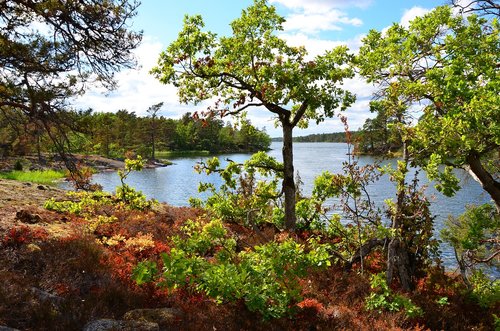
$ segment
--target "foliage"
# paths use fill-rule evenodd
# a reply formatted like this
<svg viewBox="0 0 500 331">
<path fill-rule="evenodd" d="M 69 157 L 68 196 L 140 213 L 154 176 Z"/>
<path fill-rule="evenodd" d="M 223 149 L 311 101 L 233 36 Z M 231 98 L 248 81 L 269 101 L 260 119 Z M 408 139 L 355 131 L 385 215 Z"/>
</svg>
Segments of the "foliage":
<svg viewBox="0 0 500 331">
<path fill-rule="evenodd" d="M 56 199 L 52 198 L 46 201 L 44 205 L 44 208 L 62 213 L 68 213 L 82 216 L 86 218 L 91 218 L 95 213 L 98 208 L 103 206 L 112 205 L 112 200 L 110 194 L 102 191 L 89 192 L 81 191 L 79 192 L 71 191 L 66 194 L 72 200 L 57 201 Z"/>
<path fill-rule="evenodd" d="M 417 306 L 409 299 L 401 295 L 392 293 L 386 282 L 386 277 L 384 273 L 381 273 L 372 275 L 370 285 L 373 291 L 366 299 L 366 309 L 371 310 L 377 310 L 380 314 L 383 310 L 390 311 L 397 311 L 404 310 L 406 316 L 411 318 L 418 317 L 423 315 L 423 310 Z"/>
<path fill-rule="evenodd" d="M 495 211 L 494 207 L 490 204 L 485 204 L 480 206 L 468 206 L 463 214 L 456 218 L 450 216 L 446 222 L 441 234 L 442 239 L 447 242 L 454 248 L 464 281 L 471 287 L 469 283 L 469 275 L 482 265 L 498 266 L 498 260 L 494 258 L 500 253 L 500 217 Z"/>
<path fill-rule="evenodd" d="M 346 136 L 345 132 L 335 132 L 331 133 L 328 133 L 312 134 L 304 136 L 294 137 L 293 140 L 295 142 L 329 142 L 342 143 L 346 142 Z M 358 132 L 352 132 L 353 136 L 357 136 Z"/>
<path fill-rule="evenodd" d="M 153 205 L 157 203 L 154 199 L 148 200 L 144 194 L 140 191 L 136 191 L 136 190 L 125 183 L 125 180 L 132 171 L 141 171 L 144 166 L 144 162 L 141 156 L 137 156 L 136 160 L 128 159 L 125 160 L 125 170 L 118 170 L 118 174 L 121 182 L 121 186 L 117 187 L 116 192 L 116 198 L 127 206 L 132 209 L 137 209 L 141 210 L 150 209 Z"/>
<path fill-rule="evenodd" d="M 370 111 L 376 114 L 375 118 L 370 118 L 366 120 L 361 131 L 357 136 L 356 146 L 356 150 L 358 153 L 362 153 L 378 155 L 390 155 L 390 153 L 399 150 L 402 146 L 402 138 L 397 126 L 398 118 L 398 114 L 391 111 L 384 106 L 384 102 L 380 101 L 370 101 Z"/>
<path fill-rule="evenodd" d="M 21 160 L 18 159 L 18 161 L 17 159 L 14 165 L 14 169 L 12 170 L 21 171 L 23 170 L 23 166 Z"/>
<path fill-rule="evenodd" d="M 350 162 L 346 160 L 343 164 L 343 174 L 333 174 L 326 171 L 315 178 L 312 194 L 310 198 L 301 198 L 297 205 L 298 224 L 305 229 L 319 230 L 324 234 L 337 240 L 336 251 L 346 262 L 350 265 L 359 258 L 361 262 L 361 269 L 363 269 L 363 258 L 360 248 L 369 240 L 379 237 L 386 237 L 387 233 L 383 229 L 379 212 L 373 204 L 367 191 L 367 185 L 379 179 L 375 166 L 359 166 L 358 161 Z M 330 198 L 336 198 L 339 202 L 334 206 L 336 210 L 341 210 L 340 214 L 332 213 L 332 208 L 327 206 Z"/>
<path fill-rule="evenodd" d="M 90 233 L 94 233 L 98 228 L 99 227 L 105 224 L 110 224 L 115 222 L 118 220 L 115 215 L 110 216 L 98 215 L 94 217 L 93 217 L 88 220 L 87 229 Z M 59 208 L 59 210 L 55 208 L 47 208 L 47 204 L 46 206 L 47 209 L 62 212 Z"/>
<path fill-rule="evenodd" d="M 71 182 L 75 189 L 79 190 L 92 191 L 97 191 L 102 190 L 102 186 L 96 183 L 92 183 L 92 177 L 96 171 L 94 168 L 77 163 L 75 166 L 75 171 L 66 171 L 66 177 L 69 182 Z"/>
<path fill-rule="evenodd" d="M 377 95 L 384 97 L 390 94 L 397 95 L 400 100 L 422 113 L 414 129 L 408 131 L 408 151 L 412 156 L 412 161 L 426 169 L 430 178 L 439 182 L 438 189 L 449 196 L 459 188 L 450 167 L 461 167 L 468 166 L 494 200 L 500 207 L 500 185 L 492 174 L 496 171 L 487 168 L 486 163 L 487 158 L 498 160 L 497 150 L 500 145 L 500 108 L 498 76 L 500 26 L 497 19 L 487 20 L 473 14 L 465 16 L 454 15 L 450 7 L 438 7 L 425 15 L 414 19 L 408 27 L 395 23 L 385 32 L 370 31 L 360 50 L 359 65 L 361 74 L 371 82 L 379 84 Z"/>
<path fill-rule="evenodd" d="M 284 143 L 283 154 L 283 183 L 285 226 L 288 230 L 296 227 L 295 202 L 295 189 L 293 164 L 292 131 L 296 126 L 307 127 L 310 121 L 321 122 L 334 115 L 336 109 L 345 110 L 355 99 L 351 93 L 339 87 L 343 79 L 353 77 L 354 73 L 348 64 L 352 57 L 343 45 L 309 60 L 305 47 L 292 47 L 277 35 L 283 28 L 284 18 L 278 15 L 275 7 L 269 5 L 266 0 L 254 0 L 253 5 L 242 11 L 241 17 L 236 19 L 231 23 L 232 35 L 225 37 L 217 37 L 215 33 L 203 31 L 204 23 L 201 15 L 185 16 L 183 27 L 178 36 L 160 56 L 158 66 L 151 71 L 162 83 L 177 85 L 180 102 L 197 104 L 205 100 L 216 100 L 202 115 L 207 118 L 218 116 L 239 115 L 248 109 L 264 109 L 277 117 L 277 124 L 282 126 Z"/>
<path fill-rule="evenodd" d="M 254 155 L 242 164 L 238 164 L 230 160 L 225 168 L 220 168 L 220 160 L 215 157 L 197 165 L 196 170 L 208 174 L 217 173 L 223 181 L 219 188 L 210 183 L 200 183 L 199 192 L 210 192 L 211 194 L 204 202 L 191 198 L 191 205 L 204 207 L 216 217 L 226 221 L 249 225 L 271 222 L 280 227 L 284 225 L 283 218 L 278 216 L 277 209 L 281 208 L 280 194 L 278 190 L 278 180 L 281 176 L 283 165 L 262 151 Z"/>
<path fill-rule="evenodd" d="M 500 280 L 498 279 L 491 280 L 487 275 L 482 272 L 482 270 L 477 270 L 471 275 L 470 280 L 472 287 L 471 295 L 478 302 L 480 306 L 486 308 L 498 306 L 500 303 Z"/>
<path fill-rule="evenodd" d="M 264 130 L 260 130 L 253 126 L 248 119 L 239 125 L 224 122 L 219 119 L 200 119 L 190 113 L 184 114 L 181 119 L 173 119 L 155 115 L 154 124 L 152 117 L 142 117 L 125 110 L 120 110 L 115 113 L 107 113 L 93 112 L 80 114 L 78 122 L 85 132 L 82 137 L 86 142 L 72 148 L 74 152 L 95 153 L 114 158 L 123 158 L 128 151 L 133 151 L 137 154 L 144 155 L 152 155 L 152 135 L 154 125 L 155 154 L 155 158 L 182 156 L 182 153 L 200 151 L 207 153 L 268 150 L 270 139 Z"/>
<path fill-rule="evenodd" d="M 113 196 L 108 193 L 100 191 L 88 192 L 84 191 L 70 192 L 66 193 L 72 200 L 57 201 L 53 198 L 46 201 L 44 205 L 46 209 L 64 213 L 68 213 L 82 216 L 90 220 L 89 229 L 91 230 L 97 228 L 100 224 L 111 223 L 114 221 L 113 216 L 105 216 L 99 215 L 99 210 L 104 207 L 107 206 L 119 209 L 123 207 L 130 209 L 145 210 L 151 209 L 157 202 L 154 200 L 148 200 L 143 193 L 134 189 L 124 182 L 125 180 L 132 171 L 140 171 L 144 165 L 143 159 L 139 155 L 136 160 L 125 159 L 125 169 L 118 172 L 122 185 L 117 188 L 116 195 Z"/>
<path fill-rule="evenodd" d="M 430 201 L 425 195 L 425 186 L 419 187 L 418 171 L 416 171 L 412 182 L 400 188 L 403 196 L 402 202 L 398 208 L 396 201 L 387 200 L 387 214 L 392 220 L 398 213 L 400 216 L 400 226 L 394 230 L 396 238 L 400 239 L 408 253 L 409 264 L 411 268 L 410 274 L 414 277 L 419 276 L 432 264 L 434 258 L 439 257 L 439 243 L 434 234 L 434 222 L 435 216 L 432 215 L 430 209 Z M 393 177 L 402 176 L 400 170 L 395 170 L 385 166 L 384 171 L 389 173 Z"/>
<path fill-rule="evenodd" d="M 159 281 L 159 285 L 171 288 L 186 287 L 191 290 L 204 293 L 219 303 L 243 300 L 250 311 L 259 311 L 265 318 L 276 318 L 288 315 L 292 312 L 294 303 L 300 301 L 300 290 L 299 279 L 305 276 L 310 268 L 324 267 L 329 265 L 328 245 L 320 244 L 314 239 L 310 240 L 307 248 L 291 239 L 286 239 L 282 242 L 272 242 L 255 247 L 251 250 L 236 252 L 236 241 L 228 232 L 220 220 L 213 220 L 208 223 L 188 222 L 184 228 L 184 236 L 173 239 L 175 247 L 171 249 L 169 254 L 162 254 L 163 271 L 158 274 L 157 266 L 149 261 L 140 263 L 134 271 L 134 279 L 140 284 L 154 280 Z"/>
<path fill-rule="evenodd" d="M 10 228 L 4 236 L 0 238 L 0 246 L 4 248 L 6 247 L 15 246 L 27 245 L 36 242 L 42 241 L 47 239 L 48 235 L 47 231 L 43 228 L 39 227 L 33 228 L 23 225 Z"/>
<path fill-rule="evenodd" d="M 129 68 L 135 65 L 132 52 L 140 42 L 143 33 L 128 31 L 130 20 L 135 14 L 139 3 L 135 1 L 108 1 L 94 0 L 83 2 L 72 0 L 63 2 L 51 1 L 28 2 L 19 0 L 0 2 L 0 34 L 2 38 L 0 50 L 0 65 L 2 69 L 0 80 L 0 113 L 6 114 L 14 127 L 26 127 L 25 131 L 37 146 L 39 156 L 42 143 L 41 134 L 45 133 L 71 172 L 76 172 L 73 162 L 67 154 L 69 140 L 68 133 L 76 128 L 73 113 L 67 110 L 72 98 L 83 93 L 90 85 L 98 85 L 110 90 L 115 87 L 114 73 L 123 68 Z M 12 112 L 18 113 L 11 117 Z"/>
<path fill-rule="evenodd" d="M 13 171 L 0 173 L 0 178 L 7 179 L 22 181 L 32 182 L 40 184 L 54 184 L 54 181 L 64 178 L 64 172 L 60 171 L 52 170 L 45 170 L 23 171 L 15 170 Z"/>
</svg>

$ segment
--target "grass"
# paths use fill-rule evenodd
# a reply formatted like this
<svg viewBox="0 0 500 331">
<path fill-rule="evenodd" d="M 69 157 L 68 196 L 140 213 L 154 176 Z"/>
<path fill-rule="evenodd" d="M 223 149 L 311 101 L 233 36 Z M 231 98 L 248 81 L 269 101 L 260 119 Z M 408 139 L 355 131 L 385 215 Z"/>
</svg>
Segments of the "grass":
<svg viewBox="0 0 500 331">
<path fill-rule="evenodd" d="M 63 178 L 65 176 L 63 171 L 49 170 L 22 171 L 13 170 L 13 171 L 0 173 L 0 178 L 5 179 L 9 179 L 13 180 L 31 182 L 41 184 L 53 184 L 57 180 Z"/>
</svg>

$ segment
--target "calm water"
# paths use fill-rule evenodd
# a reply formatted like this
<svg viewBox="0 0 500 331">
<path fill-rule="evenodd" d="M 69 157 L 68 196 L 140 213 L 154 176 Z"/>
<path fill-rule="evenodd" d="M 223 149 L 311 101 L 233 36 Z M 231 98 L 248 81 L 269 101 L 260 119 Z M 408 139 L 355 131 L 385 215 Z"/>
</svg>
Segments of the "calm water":
<svg viewBox="0 0 500 331">
<path fill-rule="evenodd" d="M 222 181 L 215 175 L 208 176 L 196 173 L 192 167 L 199 161 L 208 159 L 208 157 L 186 157 L 173 159 L 174 164 L 167 167 L 152 169 L 147 169 L 141 172 L 132 173 L 127 180 L 128 184 L 143 192 L 147 197 L 178 206 L 187 206 L 189 197 L 204 197 L 197 192 L 198 184 L 201 181 L 218 184 Z M 326 170 L 335 173 L 342 172 L 342 162 L 347 160 L 347 145 L 340 143 L 294 143 L 294 157 L 295 171 L 298 171 L 303 183 L 303 193 L 307 195 L 311 193 L 314 177 Z M 479 184 L 472 179 L 465 171 L 458 171 L 458 175 L 462 181 L 462 189 L 452 198 L 446 197 L 436 191 L 430 184 L 426 192 L 427 196 L 431 198 L 432 204 L 431 210 L 436 216 L 436 229 L 440 229 L 443 222 L 449 214 L 458 215 L 464 211 L 466 204 L 482 204 L 490 200 Z M 390 182 L 388 177 L 384 176 L 377 182 L 370 186 L 371 197 L 379 206 L 383 205 L 384 199 L 393 198 L 395 193 L 394 184 Z M 103 186 L 105 191 L 114 191 L 115 187 L 119 185 L 119 179 L 115 172 L 105 172 L 94 175 L 93 180 Z M 249 158 L 250 154 L 225 154 L 218 157 L 222 160 L 230 159 L 236 162 L 243 162 Z M 449 247 L 442 246 L 443 258 L 446 265 L 450 266 L 454 265 L 455 261 L 453 253 Z M 281 142 L 273 142 L 268 154 L 281 160 Z M 375 160 L 368 156 L 364 156 L 359 159 L 360 165 L 371 163 Z M 419 175 L 422 183 L 428 183 L 425 175 L 422 171 Z M 396 161 L 383 161 L 387 163 Z"/>
</svg>

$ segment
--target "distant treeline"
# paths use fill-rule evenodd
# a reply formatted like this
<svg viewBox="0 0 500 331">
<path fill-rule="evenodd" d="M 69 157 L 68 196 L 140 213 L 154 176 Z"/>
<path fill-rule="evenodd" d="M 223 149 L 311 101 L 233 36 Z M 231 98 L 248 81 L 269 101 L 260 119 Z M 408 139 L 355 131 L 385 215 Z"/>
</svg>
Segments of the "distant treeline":
<svg viewBox="0 0 500 331">
<path fill-rule="evenodd" d="M 294 142 L 334 142 L 343 143 L 347 142 L 346 136 L 345 132 L 335 132 L 333 133 L 311 134 L 311 135 L 295 137 L 293 139 Z M 359 132 L 351 132 L 352 139 L 356 139 Z M 281 136 L 276 138 L 272 138 L 272 141 L 282 141 Z"/>
<path fill-rule="evenodd" d="M 88 111 L 58 113 L 60 123 L 67 123 L 66 128 L 60 125 L 56 128 L 50 129 L 52 135 L 58 134 L 66 136 L 68 143 L 66 149 L 74 153 L 91 153 L 116 158 L 120 158 L 130 151 L 148 158 L 152 157 L 154 151 L 207 151 L 211 153 L 228 152 L 252 152 L 269 149 L 271 139 L 265 131 L 258 129 L 251 124 L 250 120 L 244 118 L 240 120 L 237 126 L 217 118 L 197 119 L 187 113 L 180 119 L 166 118 L 162 116 L 138 116 L 133 112 L 122 110 L 115 113 L 94 112 Z M 40 123 L 31 121 L 21 113 L 9 110 L 0 113 L 0 137 L 2 142 L 0 155 L 24 155 L 28 154 L 54 151 L 53 141 L 48 137 L 46 129 Z"/>
</svg>

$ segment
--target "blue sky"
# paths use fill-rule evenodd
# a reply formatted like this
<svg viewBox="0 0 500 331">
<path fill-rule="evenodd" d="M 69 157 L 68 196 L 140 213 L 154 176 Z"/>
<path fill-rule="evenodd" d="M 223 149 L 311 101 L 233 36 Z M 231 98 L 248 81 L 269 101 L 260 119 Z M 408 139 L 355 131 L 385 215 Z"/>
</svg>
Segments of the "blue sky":
<svg viewBox="0 0 500 331">
<path fill-rule="evenodd" d="M 117 90 L 104 94 L 102 90 L 96 88 L 89 91 L 77 100 L 76 106 L 84 108 L 90 107 L 97 111 L 114 112 L 121 109 L 126 109 L 145 116 L 147 107 L 163 100 L 164 104 L 161 114 L 166 117 L 179 118 L 186 112 L 206 108 L 209 103 L 196 106 L 179 104 L 174 87 L 159 84 L 148 72 L 155 64 L 159 54 L 163 50 L 175 39 L 182 26 L 182 21 L 185 14 L 202 14 L 207 29 L 221 35 L 230 33 L 229 23 L 241 15 L 241 10 L 252 4 L 252 0 L 183 0 L 143 0 L 137 15 L 132 22 L 132 29 L 144 31 L 144 40 L 135 53 L 141 68 L 134 70 L 125 70 L 117 74 L 119 85 Z M 417 15 L 421 15 L 436 6 L 441 5 L 446 1 L 380 0 L 270 0 L 271 4 L 275 5 L 279 13 L 287 20 L 284 25 L 285 31 L 280 35 L 292 45 L 304 45 L 313 56 L 341 44 L 345 44 L 355 52 L 360 45 L 362 37 L 371 29 L 381 30 L 396 22 L 406 24 Z M 344 85 L 359 96 L 356 104 L 345 112 L 352 129 L 360 128 L 367 117 L 373 116 L 368 110 L 368 105 L 373 89 L 358 78 L 348 82 Z M 270 113 L 260 110 L 249 111 L 248 116 L 257 127 L 265 127 L 270 136 L 281 136 L 281 130 L 275 127 Z M 307 130 L 295 130 L 296 136 L 314 133 L 342 131 L 342 126 L 337 117 L 319 125 L 311 124 Z"/>
</svg>

